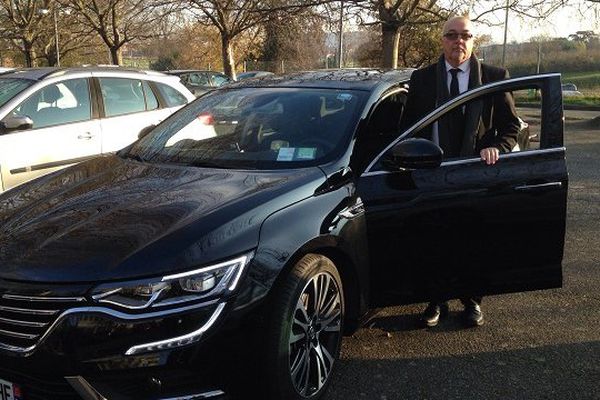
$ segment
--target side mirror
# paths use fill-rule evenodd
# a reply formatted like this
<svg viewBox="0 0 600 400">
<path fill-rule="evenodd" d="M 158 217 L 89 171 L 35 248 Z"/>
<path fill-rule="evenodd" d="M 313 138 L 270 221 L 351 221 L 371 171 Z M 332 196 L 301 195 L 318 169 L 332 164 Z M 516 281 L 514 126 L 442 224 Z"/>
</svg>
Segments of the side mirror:
<svg viewBox="0 0 600 400">
<path fill-rule="evenodd" d="M 2 127 L 2 132 L 7 132 L 19 130 L 28 130 L 33 128 L 33 122 L 31 118 L 27 116 L 21 116 L 17 115 L 15 116 L 8 116 L 0 123 Z"/>
<path fill-rule="evenodd" d="M 141 139 L 149 134 L 156 126 L 157 125 L 152 124 L 142 129 L 138 134 L 138 139 Z"/>
<path fill-rule="evenodd" d="M 403 169 L 428 169 L 440 167 L 443 157 L 443 150 L 437 145 L 431 141 L 420 138 L 412 138 L 401 141 L 391 149 L 389 157 L 384 161 L 384 165 L 389 168 L 394 170 Z"/>
</svg>

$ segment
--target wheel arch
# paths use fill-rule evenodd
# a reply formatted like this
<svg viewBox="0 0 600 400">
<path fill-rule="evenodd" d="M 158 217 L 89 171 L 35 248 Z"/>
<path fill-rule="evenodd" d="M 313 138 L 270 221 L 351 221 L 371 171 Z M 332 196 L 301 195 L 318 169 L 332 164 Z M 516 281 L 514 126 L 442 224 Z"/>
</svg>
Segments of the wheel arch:
<svg viewBox="0 0 600 400">
<path fill-rule="evenodd" d="M 309 254 L 323 255 L 332 261 L 339 273 L 342 281 L 345 308 L 344 329 L 344 334 L 349 335 L 358 330 L 360 318 L 367 310 L 367 305 L 366 297 L 359 281 L 358 267 L 349 254 L 345 252 L 336 245 L 335 237 L 328 240 L 318 240 L 325 238 L 320 238 L 307 243 L 295 252 L 288 260 L 279 273 L 273 284 L 273 287 L 280 285 L 286 278 L 293 266 L 297 263 L 305 256 Z"/>
</svg>

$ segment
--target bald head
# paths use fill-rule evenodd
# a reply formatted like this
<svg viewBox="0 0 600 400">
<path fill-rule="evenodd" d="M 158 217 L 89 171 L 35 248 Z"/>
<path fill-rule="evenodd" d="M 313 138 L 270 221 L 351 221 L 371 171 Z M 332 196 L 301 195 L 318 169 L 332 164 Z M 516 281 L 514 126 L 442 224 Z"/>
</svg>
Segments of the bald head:
<svg viewBox="0 0 600 400">
<path fill-rule="evenodd" d="M 473 46 L 473 35 L 471 25 L 469 18 L 462 16 L 451 17 L 444 25 L 443 30 L 442 44 L 446 61 L 455 68 L 471 57 Z"/>
</svg>

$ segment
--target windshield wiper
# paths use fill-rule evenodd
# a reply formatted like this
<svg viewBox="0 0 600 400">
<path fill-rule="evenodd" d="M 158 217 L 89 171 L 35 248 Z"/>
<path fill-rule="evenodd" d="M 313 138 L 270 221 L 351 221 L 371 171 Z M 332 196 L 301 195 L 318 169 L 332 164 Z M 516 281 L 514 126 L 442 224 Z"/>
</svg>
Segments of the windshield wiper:
<svg viewBox="0 0 600 400">
<path fill-rule="evenodd" d="M 189 162 L 188 165 L 196 167 L 218 168 L 221 168 L 226 169 L 229 167 L 222 165 L 224 164 L 217 163 L 213 161 L 203 160 L 199 161 L 197 161 Z"/>
</svg>

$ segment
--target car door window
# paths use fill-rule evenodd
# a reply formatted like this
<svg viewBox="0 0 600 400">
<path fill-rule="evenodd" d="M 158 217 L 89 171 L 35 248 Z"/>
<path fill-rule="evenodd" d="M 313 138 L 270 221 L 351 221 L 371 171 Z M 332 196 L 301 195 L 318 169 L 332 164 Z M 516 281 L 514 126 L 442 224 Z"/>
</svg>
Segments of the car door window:
<svg viewBox="0 0 600 400">
<path fill-rule="evenodd" d="M 353 168 L 362 170 L 370 161 L 395 139 L 400 135 L 400 121 L 406 98 L 407 89 L 399 88 L 384 96 L 375 107 L 368 119 L 368 123 L 365 129 L 360 132 L 353 154 Z"/>
<path fill-rule="evenodd" d="M 189 73 L 191 74 L 186 74 L 181 77 L 186 77 L 181 79 L 191 85 L 199 85 L 200 83 L 198 75 L 194 73 Z"/>
<path fill-rule="evenodd" d="M 194 85 L 201 86 L 210 86 L 209 78 L 208 74 L 204 73 L 197 73 L 193 75 L 197 76 L 196 77 L 196 82 L 195 80 Z"/>
<path fill-rule="evenodd" d="M 219 74 L 215 74 L 212 76 L 213 86 L 218 87 L 228 82 L 229 82 L 229 78 L 226 76 Z"/>
<path fill-rule="evenodd" d="M 33 129 L 70 123 L 83 121 L 91 119 L 91 106 L 88 79 L 82 78 L 80 79 L 74 79 L 48 85 L 33 94 L 13 110 L 9 115 L 14 116 L 28 116 L 33 120 Z"/>
<path fill-rule="evenodd" d="M 146 109 L 146 104 L 142 82 L 138 80 L 118 78 L 99 78 L 106 117 L 109 117 L 145 111 Z"/>
<path fill-rule="evenodd" d="M 556 121 L 549 118 L 543 119 L 541 110 L 544 102 L 544 93 L 549 96 L 550 91 L 543 88 L 542 83 L 536 82 L 515 83 L 502 90 L 488 87 L 500 86 L 501 81 L 488 86 L 474 89 L 461 95 L 458 99 L 450 101 L 427 115 L 413 126 L 408 128 L 400 137 L 387 147 L 371 165 L 368 169 L 372 171 L 385 169 L 383 160 L 391 155 L 392 147 L 399 141 L 409 137 L 419 137 L 431 140 L 439 144 L 439 130 L 445 118 L 456 109 L 460 109 L 466 117 L 470 111 L 479 107 L 477 114 L 479 118 L 471 119 L 471 130 L 467 129 L 467 121 L 463 133 L 446 131 L 450 134 L 458 135 L 464 141 L 467 137 L 473 142 L 466 142 L 467 146 L 463 146 L 463 150 L 469 147 L 469 151 L 464 151 L 460 154 L 452 156 L 444 155 L 444 161 L 451 161 L 465 159 L 479 160 L 479 149 L 487 147 L 495 147 L 500 148 L 500 156 L 523 151 L 532 151 L 562 146 L 562 140 L 558 141 L 552 132 L 563 121 Z M 516 120 L 506 115 L 501 115 L 495 111 L 499 108 L 491 105 L 508 97 L 514 98 Z M 510 141 L 502 140 L 501 129 L 514 129 Z"/>
<path fill-rule="evenodd" d="M 156 85 L 160 93 L 166 102 L 168 107 L 174 107 L 184 105 L 186 104 L 188 100 L 184 95 L 174 88 L 168 85 L 161 83 L 156 82 Z"/>
<path fill-rule="evenodd" d="M 444 160 L 479 157 L 479 151 L 484 148 L 494 147 L 499 149 L 501 154 L 519 150 L 518 138 L 521 133 L 521 120 L 514 106 L 514 99 L 511 91 L 495 91 L 467 102 L 463 105 L 452 110 L 448 110 L 436 119 L 415 132 L 413 136 L 431 140 L 444 149 Z"/>
</svg>

